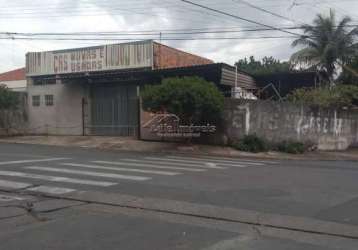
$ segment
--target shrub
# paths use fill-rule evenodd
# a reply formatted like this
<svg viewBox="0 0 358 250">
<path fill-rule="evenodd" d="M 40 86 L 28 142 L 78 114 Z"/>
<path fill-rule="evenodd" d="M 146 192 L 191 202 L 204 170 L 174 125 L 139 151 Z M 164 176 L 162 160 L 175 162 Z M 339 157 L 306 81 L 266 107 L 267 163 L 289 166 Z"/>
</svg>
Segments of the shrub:
<svg viewBox="0 0 358 250">
<path fill-rule="evenodd" d="M 152 112 L 168 112 L 177 115 L 182 120 L 187 123 L 203 123 L 218 121 L 224 108 L 224 97 L 223 95 L 214 84 L 198 77 L 184 77 L 180 78 L 165 78 L 160 85 L 151 85 L 145 86 L 141 93 L 142 101 L 144 110 Z"/>
<path fill-rule="evenodd" d="M 268 151 L 269 147 L 266 141 L 258 137 L 258 136 L 254 134 L 252 135 L 248 135 L 244 137 L 244 138 L 233 144 L 233 147 L 238 150 L 243 151 L 256 153 Z"/>
<path fill-rule="evenodd" d="M 270 143 L 265 140 L 258 137 L 258 136 L 254 134 L 252 135 L 247 135 L 242 139 L 232 144 L 232 147 L 238 150 L 248 152 L 256 153 L 269 151 L 270 150 L 293 154 L 302 154 L 314 148 L 312 144 L 293 141 L 283 141 L 279 143 Z"/>
<path fill-rule="evenodd" d="M 16 93 L 11 91 L 4 85 L 0 84 L 0 110 L 5 110 L 16 109 L 18 105 L 19 101 L 19 99 Z"/>
<path fill-rule="evenodd" d="M 312 106 L 327 108 L 332 107 L 337 108 L 355 105 L 358 101 L 358 86 L 350 85 L 340 85 L 330 88 L 328 87 L 312 89 L 313 88 L 305 88 L 297 89 L 287 96 L 287 100 L 294 103 L 311 105 Z"/>
<path fill-rule="evenodd" d="M 308 146 L 304 144 L 299 142 L 289 141 L 284 141 L 282 142 L 277 144 L 276 147 L 278 151 L 293 154 L 302 154 L 307 151 L 308 147 Z"/>
</svg>

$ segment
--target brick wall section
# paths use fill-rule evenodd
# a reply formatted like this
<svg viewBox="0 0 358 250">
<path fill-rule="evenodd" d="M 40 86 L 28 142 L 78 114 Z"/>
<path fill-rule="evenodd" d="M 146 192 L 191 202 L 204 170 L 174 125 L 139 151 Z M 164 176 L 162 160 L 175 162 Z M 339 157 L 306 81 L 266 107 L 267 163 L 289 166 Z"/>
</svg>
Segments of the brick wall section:
<svg viewBox="0 0 358 250">
<path fill-rule="evenodd" d="M 197 65 L 212 64 L 214 61 L 195 55 L 182 51 L 163 45 L 158 43 L 154 43 L 154 69 L 160 69 L 171 68 L 191 66 Z"/>
</svg>

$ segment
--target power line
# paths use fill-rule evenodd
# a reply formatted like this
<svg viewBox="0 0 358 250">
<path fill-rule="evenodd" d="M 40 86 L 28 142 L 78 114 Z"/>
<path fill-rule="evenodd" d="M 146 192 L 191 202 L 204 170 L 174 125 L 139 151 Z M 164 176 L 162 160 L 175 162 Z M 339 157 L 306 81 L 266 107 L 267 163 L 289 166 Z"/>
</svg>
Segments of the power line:
<svg viewBox="0 0 358 250">
<path fill-rule="evenodd" d="M 1 37 L 0 40 L 29 40 L 46 41 L 50 40 L 59 41 L 136 41 L 147 40 L 149 39 L 129 38 L 49 38 L 27 37 Z M 178 38 L 163 38 L 160 40 L 169 41 L 181 41 L 204 40 L 244 40 L 267 39 L 277 39 L 298 38 L 295 36 L 260 36 L 258 37 L 210 37 L 192 38 L 188 37 Z M 150 39 L 153 40 L 157 40 L 155 39 Z"/>
<path fill-rule="evenodd" d="M 0 9 L 0 17 L 2 19 L 6 18 L 17 19 L 24 19 L 53 18 L 73 17 L 88 16 L 124 15 L 129 15 L 125 13 L 141 15 L 147 15 L 157 17 L 167 17 L 166 15 L 162 15 L 164 10 L 170 9 L 174 12 L 180 13 L 180 17 L 184 13 L 192 12 L 196 15 L 187 16 L 184 18 L 173 16 L 169 18 L 182 21 L 207 22 L 202 20 L 203 16 L 200 15 L 210 16 L 216 18 L 220 18 L 220 15 L 194 9 L 186 8 L 184 11 L 182 5 L 180 9 L 175 9 L 178 5 L 171 2 L 163 2 L 163 0 L 153 6 L 156 8 L 149 12 L 148 9 L 152 9 L 153 5 L 144 6 L 132 8 L 124 8 L 122 7 L 129 6 L 133 7 L 133 4 L 127 5 L 117 5 L 113 4 L 107 5 L 110 3 L 98 4 L 98 3 L 85 6 L 61 6 L 57 8 L 49 6 L 45 8 L 27 9 L 23 9 L 22 13 L 16 12 L 8 12 L 1 13 L 2 9 Z M 233 22 L 232 19 L 221 19 L 221 21 Z M 33 12 L 25 12 L 29 10 Z M 200 16 L 196 14 L 198 12 Z"/>
<path fill-rule="evenodd" d="M 233 0 L 233 2 L 240 2 L 250 7 L 263 12 L 274 16 L 285 20 L 294 23 L 298 23 L 298 21 L 295 20 L 278 14 L 273 12 L 260 7 L 252 4 L 244 0 Z M 303 23 L 300 22 L 302 25 Z"/>
<path fill-rule="evenodd" d="M 286 33 L 297 36 L 302 36 L 302 34 L 300 34 L 284 30 L 270 25 L 264 24 L 254 20 L 252 20 L 235 15 L 219 10 L 215 9 L 202 5 L 186 0 L 179 0 L 188 4 L 194 5 L 198 7 L 213 11 L 221 14 L 235 18 L 241 20 L 251 23 L 269 28 Z"/>
<path fill-rule="evenodd" d="M 190 35 L 213 34 L 231 33 L 252 32 L 262 32 L 275 30 L 277 29 L 265 28 L 255 28 L 257 29 L 225 30 L 211 30 L 209 29 L 201 31 L 201 29 L 188 29 L 188 31 L 185 29 L 180 29 L 176 30 L 174 29 L 166 31 L 164 30 L 128 31 L 124 31 L 94 32 L 63 32 L 53 33 L 49 32 L 37 33 L 15 32 L 1 32 L 0 30 L 0 35 L 13 36 L 24 36 L 28 37 L 35 36 L 156 36 L 160 34 L 165 35 Z M 292 26 L 290 27 L 279 27 L 279 29 L 286 30 L 300 30 L 305 28 L 298 26 Z M 358 25 L 347 25 L 347 27 L 358 27 Z"/>
<path fill-rule="evenodd" d="M 102 16 L 113 15 L 111 16 L 120 15 L 124 16 L 129 15 L 133 16 L 133 14 L 140 15 L 150 16 L 162 18 L 167 18 L 168 16 L 163 14 L 165 7 L 159 6 L 156 11 L 148 11 L 151 7 L 130 8 L 116 7 L 112 5 L 105 9 L 101 9 L 100 7 L 89 12 L 85 12 L 81 11 L 81 8 L 73 8 L 67 11 L 59 11 L 54 8 L 52 12 L 50 8 L 45 12 L 19 13 L 19 15 L 10 14 L 8 13 L 0 14 L 0 19 L 28 19 L 51 18 L 78 17 L 85 16 Z M 174 20 L 207 23 L 207 20 L 199 20 L 203 18 L 197 15 L 193 16 L 185 17 L 170 16 L 170 18 Z M 187 13 L 188 11 L 174 9 L 173 12 L 182 13 Z M 210 16 L 214 15 L 205 12 L 201 12 L 197 10 L 189 10 L 195 12 L 199 12 L 202 14 L 209 14 Z M 170 4 L 172 5 L 167 5 L 168 7 L 176 5 Z M 57 11 L 54 14 L 53 11 Z M 47 15 L 51 13 L 53 15 Z M 228 19 L 223 21 L 229 21 Z"/>
<path fill-rule="evenodd" d="M 62 33 L 64 32 L 58 33 L 49 33 L 51 32 L 43 33 L 35 33 L 13 32 L 0 32 L 0 35 L 11 35 L 34 36 L 94 36 L 92 35 L 101 36 L 135 36 L 139 35 L 148 36 L 158 35 L 160 33 L 163 35 L 187 35 L 206 34 L 229 33 L 253 32 L 259 32 L 276 30 L 277 29 L 263 28 L 258 28 L 254 29 L 229 30 L 209 30 L 205 31 L 205 30 L 201 31 L 201 29 L 193 30 L 180 30 L 176 31 L 174 30 L 166 32 L 163 30 L 141 31 L 128 31 L 106 32 L 82 32 Z M 283 27 L 279 29 L 290 30 L 294 30 L 301 29 L 301 27 Z"/>
<path fill-rule="evenodd" d="M 46 5 L 46 7 L 40 5 L 36 8 L 30 8 L 30 9 L 22 7 L 22 9 L 17 9 L 10 8 L 11 12 L 7 11 L 3 13 L 4 8 L 0 9 L 0 16 L 4 18 L 5 17 L 14 18 L 14 15 L 19 14 L 18 10 L 22 12 L 20 16 L 23 18 L 28 18 L 28 16 L 24 17 L 24 15 L 30 15 L 32 18 L 35 14 L 36 17 L 43 16 L 38 14 L 52 14 L 55 10 L 56 14 L 66 14 L 66 16 L 69 14 L 79 13 L 83 13 L 83 11 L 91 12 L 93 14 L 98 13 L 108 14 L 107 12 L 112 13 L 116 11 L 141 10 L 146 10 L 153 7 L 149 2 L 147 7 L 145 6 L 133 8 L 122 8 L 128 6 L 133 6 L 133 4 L 128 5 L 122 4 L 118 5 L 112 3 L 100 2 L 102 3 L 91 4 L 87 2 L 82 4 L 85 6 L 75 6 L 77 7 L 62 5 L 59 8 L 57 5 L 53 6 Z M 174 9 L 180 5 L 176 4 L 173 4 L 173 2 L 166 2 L 160 1 L 160 5 L 156 4 L 159 8 L 170 9 L 174 8 L 173 11 L 179 12 L 183 13 L 188 11 L 201 14 L 206 15 L 212 16 L 218 18 L 219 15 L 195 9 L 187 8 L 183 11 L 183 6 L 180 10 Z"/>
</svg>

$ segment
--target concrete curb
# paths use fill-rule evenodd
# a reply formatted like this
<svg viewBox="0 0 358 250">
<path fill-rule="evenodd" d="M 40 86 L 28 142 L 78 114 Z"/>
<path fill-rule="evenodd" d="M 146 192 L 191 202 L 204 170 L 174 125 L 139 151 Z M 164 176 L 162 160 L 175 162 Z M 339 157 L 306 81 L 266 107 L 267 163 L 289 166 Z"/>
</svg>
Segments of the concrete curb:
<svg viewBox="0 0 358 250">
<path fill-rule="evenodd" d="M 74 147 L 86 149 L 96 149 L 111 152 L 132 152 L 136 153 L 140 152 L 155 153 L 177 154 L 199 156 L 211 156 L 235 158 L 261 159 L 264 160 L 343 160 L 358 161 L 358 151 L 350 152 L 313 152 L 301 155 L 295 155 L 277 152 L 259 153 L 257 154 L 237 151 L 228 147 L 224 147 L 205 145 L 195 145 L 192 147 L 184 147 L 173 143 L 153 142 L 133 140 L 128 140 L 128 144 L 132 143 L 134 144 L 128 146 L 125 139 L 118 139 L 119 143 L 112 145 L 104 142 L 105 146 L 99 141 L 107 139 L 105 138 L 98 139 L 94 137 L 93 140 L 97 142 L 88 144 L 91 139 L 86 138 L 86 142 L 76 144 L 72 143 L 66 143 L 66 140 L 54 143 L 50 141 L 56 141 L 56 138 L 66 139 L 72 140 L 78 137 L 68 137 L 64 136 L 60 137 L 53 137 L 48 141 L 40 139 L 49 138 L 45 136 L 32 139 L 26 139 L 27 137 L 0 138 L 0 143 L 37 145 L 41 145 L 65 147 Z M 119 147 L 116 145 L 118 144 L 122 145 Z"/>
</svg>

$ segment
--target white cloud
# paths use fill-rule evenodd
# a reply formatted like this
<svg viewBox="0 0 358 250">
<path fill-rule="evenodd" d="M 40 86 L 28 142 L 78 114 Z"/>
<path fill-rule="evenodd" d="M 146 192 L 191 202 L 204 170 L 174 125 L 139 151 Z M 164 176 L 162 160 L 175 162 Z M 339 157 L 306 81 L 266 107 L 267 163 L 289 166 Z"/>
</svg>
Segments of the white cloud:
<svg viewBox="0 0 358 250">
<path fill-rule="evenodd" d="M 152 30 L 206 28 L 244 28 L 252 24 L 185 4 L 177 0 L 87 0 L 55 0 L 49 1 L 31 0 L 15 1 L 0 0 L 0 5 L 4 7 L 0 8 L 0 32 L 80 32 Z M 259 58 L 266 56 L 274 56 L 280 59 L 288 59 L 293 51 L 290 46 L 291 40 L 285 39 L 262 39 L 260 40 L 217 40 L 195 41 L 162 41 L 167 45 L 175 47 L 210 58 L 218 62 L 225 62 L 233 64 L 237 59 L 253 55 Z M 339 4 L 331 3 L 327 0 L 296 0 L 297 5 L 290 9 L 292 1 L 282 0 L 271 1 L 251 0 L 249 2 L 271 11 L 298 21 L 298 24 L 304 22 L 310 22 L 318 12 L 327 12 L 331 6 L 336 8 L 338 17 L 349 14 L 358 22 L 358 1 L 341 0 Z M 0 72 L 24 66 L 25 52 L 32 51 L 51 50 L 87 46 L 106 43 L 105 41 L 40 41 L 0 40 L 1 51 Z M 292 22 L 278 18 L 230 0 L 194 0 L 195 2 L 263 23 L 275 26 L 293 25 Z M 272 32 L 223 34 L 204 34 L 199 37 L 232 37 L 271 36 L 286 35 L 278 31 Z"/>
</svg>

